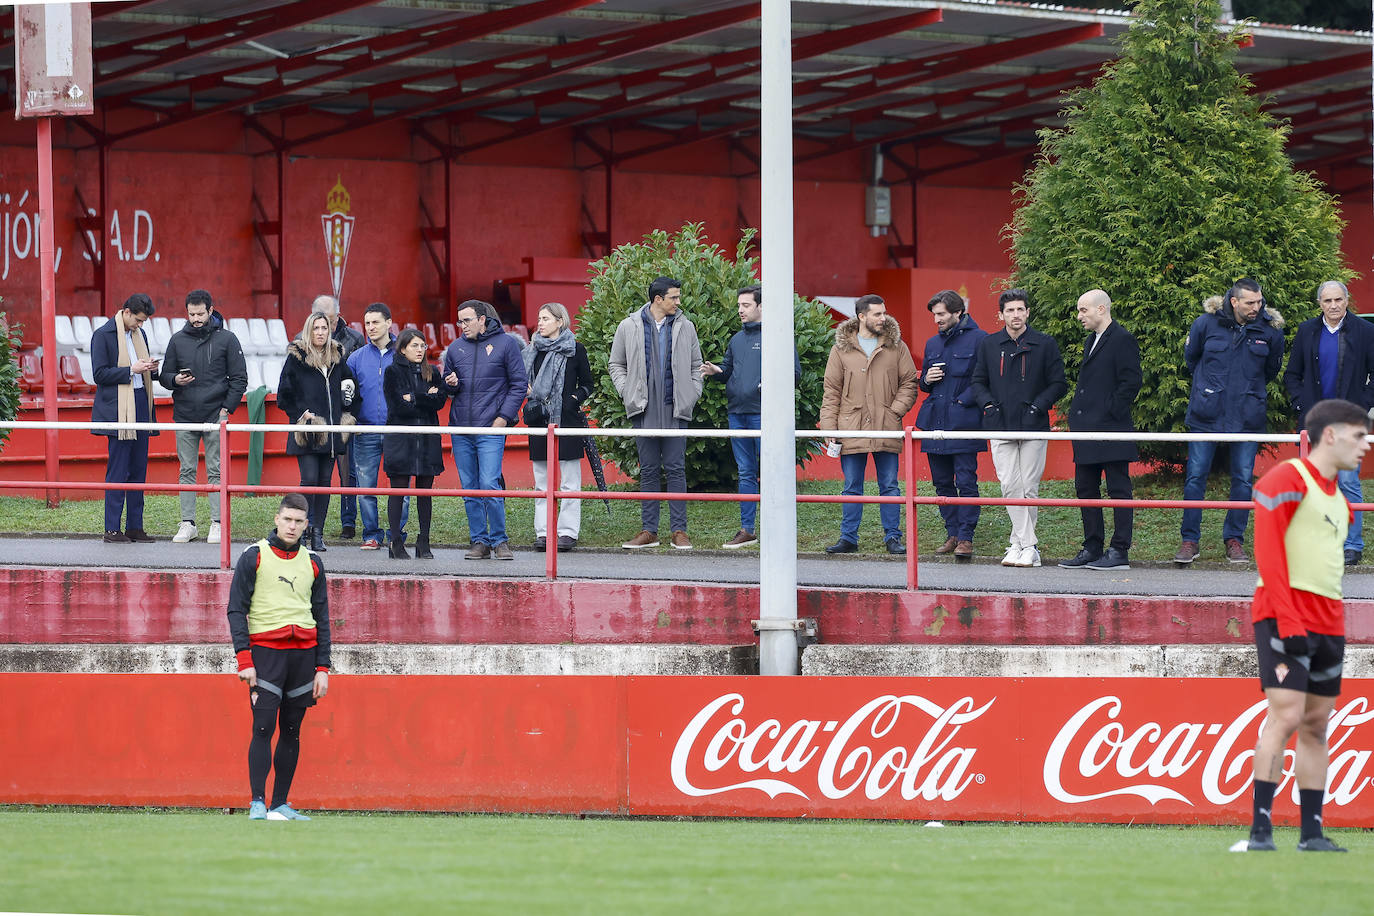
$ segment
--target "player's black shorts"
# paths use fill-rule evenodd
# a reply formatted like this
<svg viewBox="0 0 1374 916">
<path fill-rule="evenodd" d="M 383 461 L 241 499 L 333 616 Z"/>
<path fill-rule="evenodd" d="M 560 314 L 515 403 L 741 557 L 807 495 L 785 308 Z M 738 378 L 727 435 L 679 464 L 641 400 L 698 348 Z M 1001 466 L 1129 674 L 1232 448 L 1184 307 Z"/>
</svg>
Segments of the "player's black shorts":
<svg viewBox="0 0 1374 916">
<path fill-rule="evenodd" d="M 1336 697 L 1340 691 L 1345 643 L 1344 637 L 1308 632 L 1307 637 L 1310 654 L 1301 658 L 1285 654 L 1275 618 L 1259 620 L 1254 625 L 1261 688 L 1285 688 L 1325 697 Z"/>
<path fill-rule="evenodd" d="M 316 704 L 313 692 L 317 655 L 315 648 L 301 649 L 278 649 L 261 646 L 251 646 L 251 656 L 256 670 L 257 686 L 250 689 L 250 702 L 253 708 L 272 708 L 283 704 L 308 707 Z"/>
</svg>

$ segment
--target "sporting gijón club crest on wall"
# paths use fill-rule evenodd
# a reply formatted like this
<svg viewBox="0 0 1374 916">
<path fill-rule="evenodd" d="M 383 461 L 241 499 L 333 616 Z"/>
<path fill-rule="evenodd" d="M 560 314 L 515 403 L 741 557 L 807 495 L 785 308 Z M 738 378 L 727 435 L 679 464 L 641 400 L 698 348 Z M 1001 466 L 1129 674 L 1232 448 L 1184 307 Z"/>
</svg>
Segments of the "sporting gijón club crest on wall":
<svg viewBox="0 0 1374 916">
<path fill-rule="evenodd" d="M 326 211 L 321 218 L 333 297 L 338 301 L 341 297 L 341 292 L 355 220 L 350 214 L 351 198 L 338 176 L 335 184 L 326 197 Z"/>
<path fill-rule="evenodd" d="M 994 819 L 1235 823 L 1249 817 L 1253 749 L 1266 712 L 1257 684 L 1248 679 L 868 678 L 761 679 L 663 679 L 665 696 L 652 696 L 656 686 L 640 682 L 630 696 L 629 801 L 632 812 L 764 816 L 809 816 L 971 820 Z M 1328 824 L 1367 825 L 1373 817 L 1374 681 L 1349 681 L 1329 724 Z M 1297 815 L 1291 745 L 1275 813 L 1280 822 Z"/>
</svg>

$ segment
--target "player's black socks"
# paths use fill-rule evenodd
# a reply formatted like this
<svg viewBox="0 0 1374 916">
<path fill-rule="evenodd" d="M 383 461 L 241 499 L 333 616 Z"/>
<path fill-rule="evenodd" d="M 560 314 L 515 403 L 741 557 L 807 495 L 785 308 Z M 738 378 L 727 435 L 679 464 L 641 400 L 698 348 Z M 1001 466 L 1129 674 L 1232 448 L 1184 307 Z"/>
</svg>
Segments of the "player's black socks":
<svg viewBox="0 0 1374 916">
<path fill-rule="evenodd" d="M 1269 837 L 1272 833 L 1271 813 L 1273 800 L 1277 787 L 1276 783 L 1255 779 L 1254 784 L 1251 835 Z"/>
<path fill-rule="evenodd" d="M 282 706 L 279 717 L 280 731 L 273 763 L 274 775 L 273 795 L 270 807 L 274 809 L 287 803 L 299 756 L 300 742 L 300 728 L 306 711 L 306 707 L 292 706 Z"/>
<path fill-rule="evenodd" d="M 1301 834 L 1300 839 L 1306 840 L 1322 836 L 1322 811 L 1324 795 L 1324 790 L 1318 789 L 1300 789 L 1299 794 L 1301 818 Z"/>
<path fill-rule="evenodd" d="M 271 765 L 271 740 L 275 726 L 276 710 L 268 708 L 255 708 L 253 714 L 253 733 L 248 753 L 251 798 L 258 799 L 264 797 L 267 778 Z"/>
</svg>

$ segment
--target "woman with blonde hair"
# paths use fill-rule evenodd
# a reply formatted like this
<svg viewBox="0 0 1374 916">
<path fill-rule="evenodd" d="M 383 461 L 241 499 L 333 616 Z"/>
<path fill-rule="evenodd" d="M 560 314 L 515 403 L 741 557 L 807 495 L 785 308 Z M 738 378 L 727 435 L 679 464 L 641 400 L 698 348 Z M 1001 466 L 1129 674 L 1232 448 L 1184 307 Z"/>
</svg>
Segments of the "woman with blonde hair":
<svg viewBox="0 0 1374 916">
<path fill-rule="evenodd" d="M 570 318 L 566 308 L 559 303 L 546 303 L 539 308 L 536 332 L 522 354 L 530 384 L 523 418 L 527 426 L 538 427 L 553 423 L 563 428 L 587 426 L 580 409 L 592 390 L 592 377 L 587 353 L 569 329 Z M 556 448 L 561 490 L 581 490 L 581 462 L 584 440 L 580 437 L 558 438 Z M 556 534 L 558 551 L 567 551 L 576 547 L 580 531 L 581 500 L 560 500 Z M 547 485 L 549 443 L 544 436 L 529 436 L 529 450 L 534 472 L 534 489 L 544 489 Z M 536 499 L 534 520 L 536 550 L 546 548 L 546 507 L 544 499 Z"/>
<path fill-rule="evenodd" d="M 277 392 L 277 403 L 293 424 L 344 425 L 353 423 L 360 405 L 356 396 L 356 382 L 344 359 L 340 345 L 331 338 L 329 318 L 322 311 L 313 311 L 307 319 L 300 336 L 288 346 Z M 301 430 L 287 436 L 287 454 L 297 456 L 301 487 L 328 487 L 332 484 L 333 469 L 337 456 L 347 454 L 347 433 L 314 433 Z M 329 507 L 330 493 L 308 493 L 308 526 L 305 541 L 310 551 L 324 551 L 323 528 Z"/>
</svg>

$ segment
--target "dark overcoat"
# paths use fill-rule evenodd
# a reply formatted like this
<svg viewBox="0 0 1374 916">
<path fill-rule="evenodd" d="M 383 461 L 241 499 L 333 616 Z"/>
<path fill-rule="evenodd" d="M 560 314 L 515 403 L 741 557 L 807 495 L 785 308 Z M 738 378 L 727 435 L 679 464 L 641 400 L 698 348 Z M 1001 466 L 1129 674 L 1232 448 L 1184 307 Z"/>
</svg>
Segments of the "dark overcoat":
<svg viewBox="0 0 1374 916">
<path fill-rule="evenodd" d="M 1131 411 L 1143 381 L 1139 349 L 1136 338 L 1114 320 L 1107 326 L 1096 347 L 1088 353 L 1094 335 L 1086 337 L 1075 394 L 1070 405 L 1068 418 L 1070 431 L 1135 432 Z M 1139 455 L 1136 441 L 1096 441 L 1076 440 L 1072 442 L 1074 462 L 1078 464 L 1097 464 L 1135 460 Z"/>
<path fill-rule="evenodd" d="M 1348 313 L 1337 333 L 1337 380 L 1334 396 L 1351 401 L 1367 409 L 1374 406 L 1374 325 L 1353 313 Z M 1283 378 L 1300 429 L 1304 428 L 1306 413 L 1322 396 L 1318 348 L 1324 331 L 1324 319 L 1319 316 L 1300 323 L 1292 344 L 1291 353 Z"/>
<path fill-rule="evenodd" d="M 409 361 L 403 356 L 396 356 L 383 372 L 383 391 L 387 406 L 387 426 L 439 426 L 438 413 L 447 402 L 447 393 L 437 368 L 432 367 L 431 381 L 426 383 L 420 373 L 420 366 Z M 383 467 L 388 476 L 439 476 L 443 470 L 441 434 L 386 433 L 383 437 Z M 437 388 L 437 393 L 430 394 L 430 388 Z"/>
<path fill-rule="evenodd" d="M 361 405 L 361 398 L 355 396 L 351 405 L 344 407 L 341 386 L 344 379 L 355 380 L 336 344 L 330 341 L 329 345 L 334 348 L 336 360 L 327 373 L 310 366 L 305 360 L 305 352 L 299 341 L 288 345 L 287 356 L 281 372 L 277 395 L 277 405 L 294 424 L 307 410 L 322 418 L 328 418 L 331 425 L 342 425 L 345 413 L 354 419 Z M 287 434 L 287 455 L 314 454 L 344 454 L 347 450 L 347 442 L 340 433 L 331 433 L 327 443 L 303 446 L 298 443 L 294 434 Z"/>
</svg>

